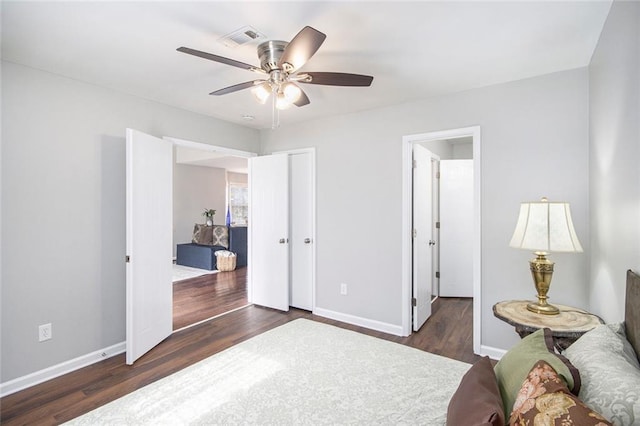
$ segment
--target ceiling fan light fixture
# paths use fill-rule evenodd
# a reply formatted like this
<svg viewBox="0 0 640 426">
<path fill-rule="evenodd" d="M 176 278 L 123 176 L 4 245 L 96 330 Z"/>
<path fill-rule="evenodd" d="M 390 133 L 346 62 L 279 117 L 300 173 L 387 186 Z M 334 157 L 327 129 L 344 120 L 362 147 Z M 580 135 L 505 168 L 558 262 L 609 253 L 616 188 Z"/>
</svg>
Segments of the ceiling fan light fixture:
<svg viewBox="0 0 640 426">
<path fill-rule="evenodd" d="M 301 94 L 301 89 L 295 84 L 290 82 L 286 82 L 282 87 L 282 92 L 284 96 L 290 103 L 294 103 L 300 98 Z"/>
<path fill-rule="evenodd" d="M 256 86 L 252 89 L 252 93 L 256 99 L 260 104 L 265 104 L 270 95 L 272 90 L 270 84 L 266 82 Z"/>
<path fill-rule="evenodd" d="M 257 46 L 257 53 L 260 60 L 260 67 L 214 54 L 197 50 L 182 46 L 177 51 L 219 63 L 261 74 L 262 78 L 233 85 L 211 92 L 210 95 L 220 96 L 251 88 L 252 94 L 260 104 L 266 104 L 269 99 L 271 105 L 273 130 L 279 126 L 279 111 L 293 106 L 302 107 L 310 104 L 310 100 L 306 93 L 299 87 L 297 83 L 308 83 L 317 85 L 363 87 L 372 85 L 373 76 L 335 72 L 298 72 L 317 51 L 326 39 L 326 34 L 306 25 L 290 42 L 278 40 L 270 40 L 262 42 Z M 247 26 L 232 34 L 234 39 L 229 38 L 230 43 L 239 44 L 247 39 L 253 40 L 261 38 L 261 33 Z"/>
<path fill-rule="evenodd" d="M 276 98 L 276 108 L 279 110 L 283 110 L 287 109 L 291 107 L 292 103 L 285 95 L 282 91 L 281 91 L 277 93 Z"/>
</svg>

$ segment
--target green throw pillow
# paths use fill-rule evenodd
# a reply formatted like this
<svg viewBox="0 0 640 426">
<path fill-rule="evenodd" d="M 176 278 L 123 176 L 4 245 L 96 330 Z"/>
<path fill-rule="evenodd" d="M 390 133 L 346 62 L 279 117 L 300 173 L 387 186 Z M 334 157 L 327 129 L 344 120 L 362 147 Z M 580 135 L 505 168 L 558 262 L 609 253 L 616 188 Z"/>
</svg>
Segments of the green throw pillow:
<svg viewBox="0 0 640 426">
<path fill-rule="evenodd" d="M 505 418 L 509 418 L 518 393 L 533 366 L 540 360 L 545 361 L 555 369 L 573 394 L 577 395 L 580 389 L 580 377 L 577 369 L 563 356 L 555 353 L 553 346 L 553 340 L 550 328 L 543 328 L 525 337 L 502 357 L 495 367 L 495 371 L 505 410 Z"/>
</svg>

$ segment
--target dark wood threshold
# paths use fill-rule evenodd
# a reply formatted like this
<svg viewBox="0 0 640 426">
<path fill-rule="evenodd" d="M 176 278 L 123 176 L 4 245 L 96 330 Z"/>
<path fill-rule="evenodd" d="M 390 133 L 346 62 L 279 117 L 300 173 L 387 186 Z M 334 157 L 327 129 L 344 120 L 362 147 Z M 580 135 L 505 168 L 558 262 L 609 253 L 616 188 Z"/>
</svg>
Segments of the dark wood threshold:
<svg viewBox="0 0 640 426">
<path fill-rule="evenodd" d="M 241 267 L 231 271 L 225 271 L 179 281 L 173 284 L 173 331 L 178 330 L 190 325 L 212 318 L 247 305 L 248 301 L 247 292 L 247 267 Z"/>
</svg>

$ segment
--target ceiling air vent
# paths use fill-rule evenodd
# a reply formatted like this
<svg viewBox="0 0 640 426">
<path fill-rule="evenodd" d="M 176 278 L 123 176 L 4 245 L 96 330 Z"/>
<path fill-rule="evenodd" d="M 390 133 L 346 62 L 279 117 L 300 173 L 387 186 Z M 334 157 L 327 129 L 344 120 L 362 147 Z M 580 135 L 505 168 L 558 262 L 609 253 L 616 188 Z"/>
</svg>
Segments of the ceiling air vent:
<svg viewBox="0 0 640 426">
<path fill-rule="evenodd" d="M 242 45 L 248 43 L 266 38 L 265 35 L 254 28 L 249 26 L 244 27 L 239 29 L 220 38 L 218 41 L 226 46 L 230 48 L 234 48 Z"/>
</svg>

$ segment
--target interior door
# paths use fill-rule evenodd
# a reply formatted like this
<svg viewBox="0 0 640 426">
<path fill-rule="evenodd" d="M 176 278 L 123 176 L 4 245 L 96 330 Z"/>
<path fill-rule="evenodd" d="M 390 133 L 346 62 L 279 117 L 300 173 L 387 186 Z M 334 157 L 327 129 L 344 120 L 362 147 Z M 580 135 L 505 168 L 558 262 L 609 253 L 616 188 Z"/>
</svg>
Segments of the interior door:
<svg viewBox="0 0 640 426">
<path fill-rule="evenodd" d="M 440 295 L 444 297 L 473 297 L 473 240 L 474 218 L 473 193 L 473 160 L 441 160 L 440 165 L 440 196 L 441 224 L 440 235 L 441 239 L 440 250 Z"/>
<path fill-rule="evenodd" d="M 126 272 L 126 363 L 131 364 L 172 333 L 172 203 L 173 143 L 131 129 L 127 129 L 126 134 L 126 251 L 127 255 Z"/>
<path fill-rule="evenodd" d="M 313 175 L 312 155 L 308 152 L 289 154 L 290 174 L 291 178 L 290 185 L 290 203 L 291 207 L 290 218 L 291 231 L 290 248 L 291 279 L 290 290 L 290 306 L 311 311 L 313 307 L 313 237 Z"/>
<path fill-rule="evenodd" d="M 431 180 L 432 172 L 431 153 L 425 148 L 419 145 L 413 145 L 413 152 L 413 215 L 413 297 L 414 301 L 413 312 L 413 325 L 414 331 L 418 331 L 431 314 L 432 268 L 432 248 L 433 244 L 432 233 L 432 184 Z"/>
<path fill-rule="evenodd" d="M 250 286 L 249 299 L 250 303 L 285 311 L 289 310 L 289 161 L 287 153 L 249 158 L 249 185 L 250 201 L 249 205 L 250 275 Z"/>
<path fill-rule="evenodd" d="M 432 218 L 432 240 L 434 241 L 434 245 L 432 245 L 432 284 L 431 301 L 440 296 L 439 274 L 440 268 L 440 255 L 439 253 L 441 248 L 440 241 L 440 231 L 439 227 L 440 217 L 440 208 L 439 204 L 440 196 L 440 186 L 439 182 L 440 176 L 440 160 L 433 153 L 431 159 L 432 171 L 431 184 L 432 192 L 431 204 Z"/>
</svg>

